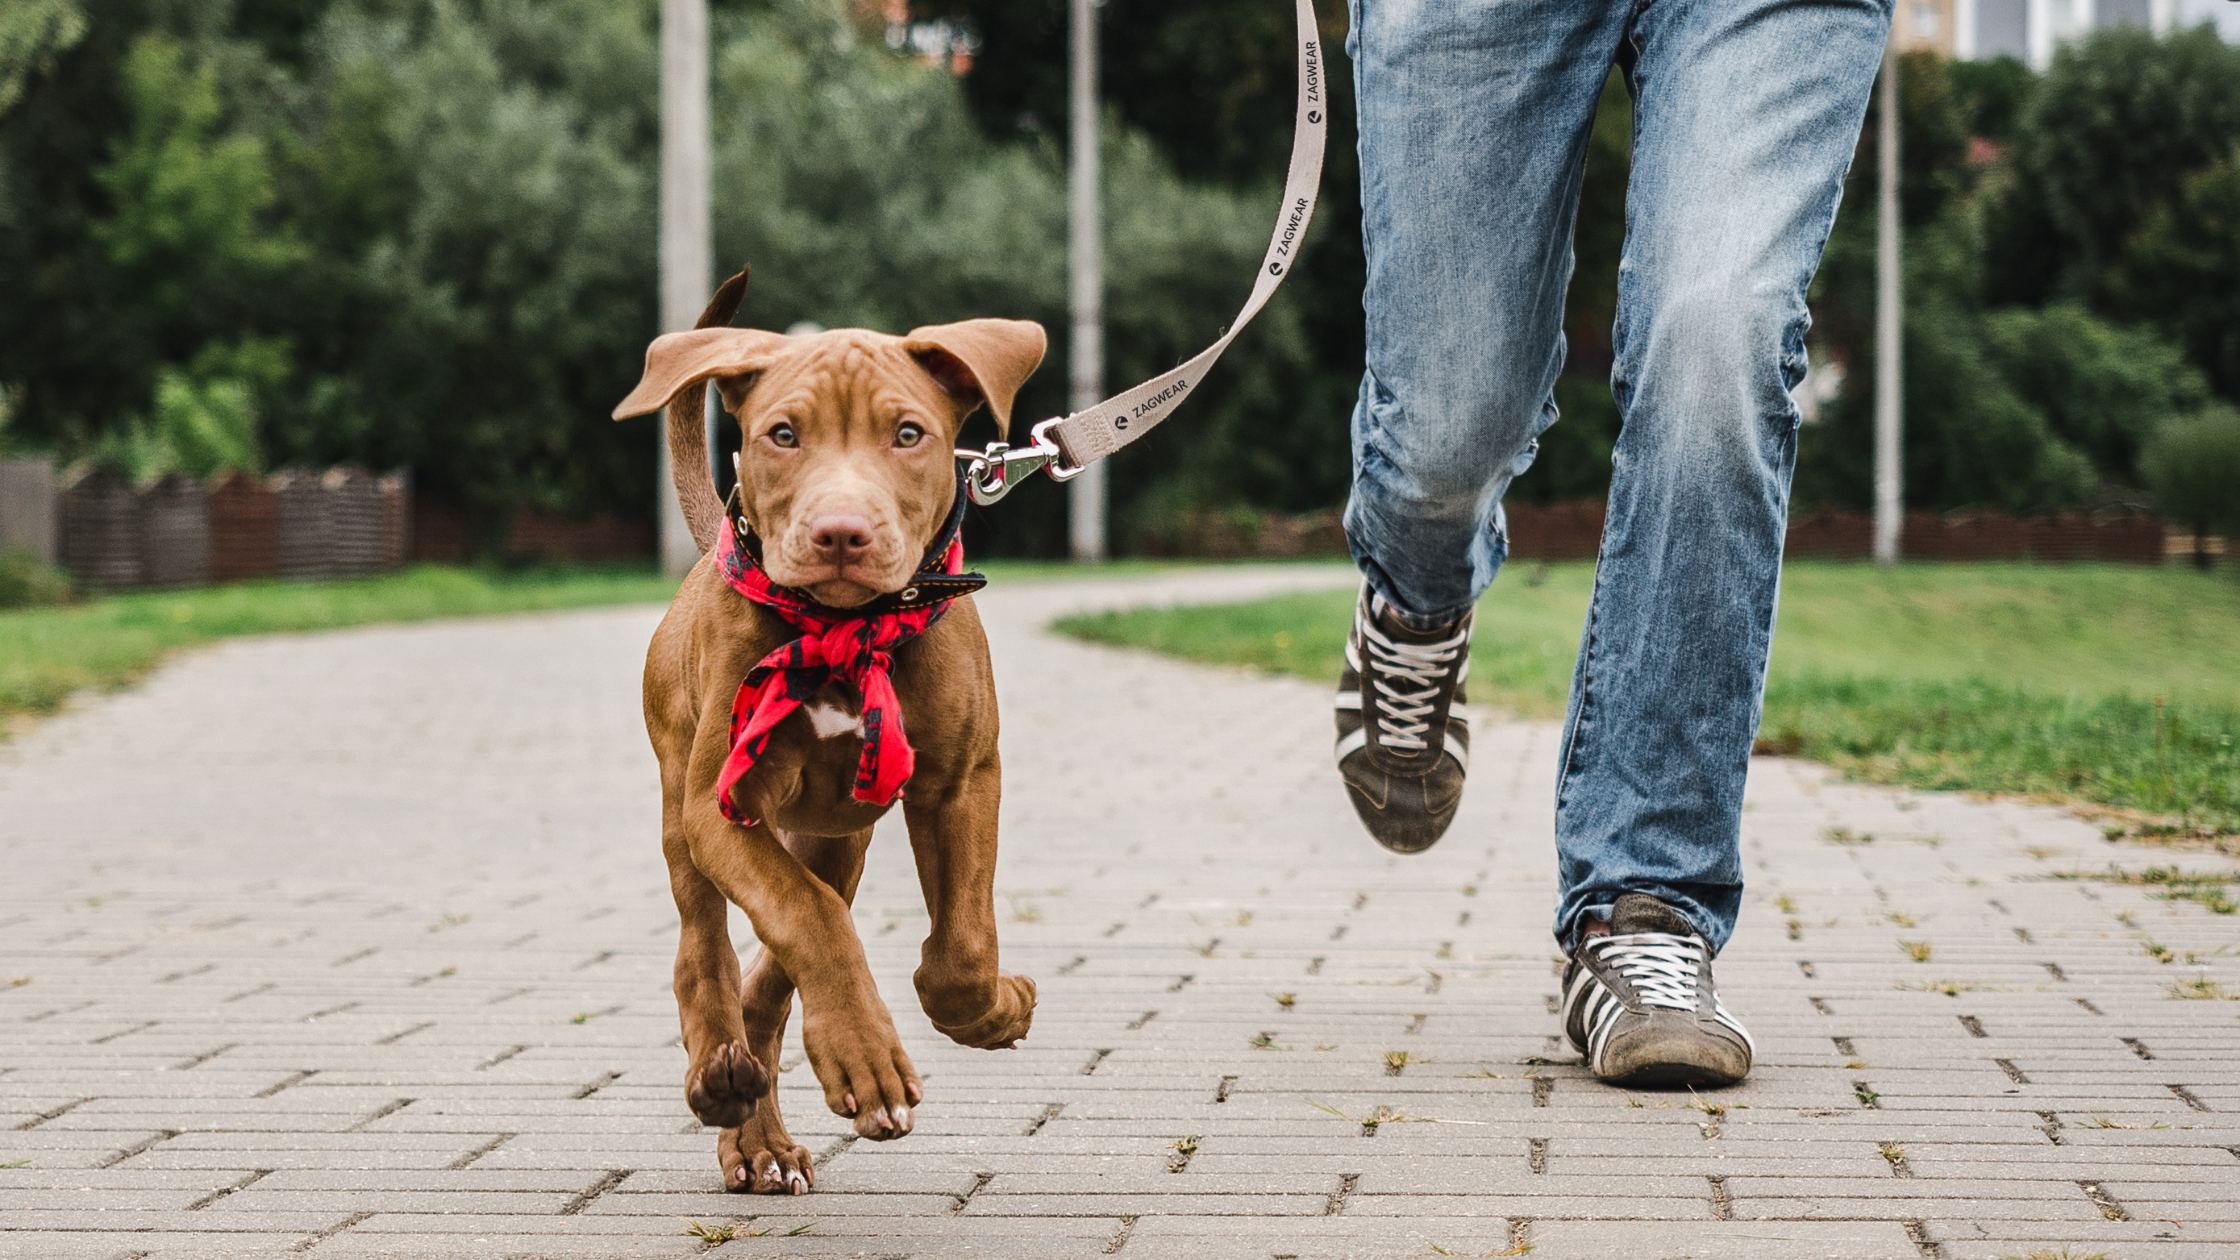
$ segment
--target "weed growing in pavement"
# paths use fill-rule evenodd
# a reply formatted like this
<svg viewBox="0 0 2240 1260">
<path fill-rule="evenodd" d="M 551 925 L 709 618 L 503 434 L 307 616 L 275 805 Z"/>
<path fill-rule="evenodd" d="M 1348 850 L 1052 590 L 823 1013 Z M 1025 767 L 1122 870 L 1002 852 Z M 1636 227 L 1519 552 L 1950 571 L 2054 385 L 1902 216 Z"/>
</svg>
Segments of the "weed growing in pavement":
<svg viewBox="0 0 2240 1260">
<path fill-rule="evenodd" d="M 2058 872 L 2052 878 L 2148 886 L 2155 890 L 2149 894 L 2163 901 L 2191 900 L 2220 915 L 2228 915 L 2240 910 L 2240 902 L 2235 902 L 2227 888 L 2240 880 L 2240 871 L 2206 872 L 2189 872 L 2173 866 L 2156 865 L 2135 871 L 2125 870 L 2111 863 L 2106 872 Z"/>
<path fill-rule="evenodd" d="M 1913 941 L 1899 940 L 1898 945 L 1915 963 L 1926 963 L 1931 959 L 1933 944 L 1925 941 Z"/>
<path fill-rule="evenodd" d="M 1956 998 L 1962 992 L 1985 991 L 2009 991 L 2010 987 L 1944 980 L 1924 983 L 1900 983 L 1893 987 L 1901 990 L 1937 992 Z"/>
<path fill-rule="evenodd" d="M 8 1162 L 0 1163 L 0 1169 L 11 1169 L 27 1167 L 31 1164 L 31 1160 L 27 1158 Z"/>
<path fill-rule="evenodd" d="M 1833 826 L 1822 829 L 1820 835 L 1824 842 L 1841 845 L 1860 845 L 1872 843 L 1876 837 L 1871 833 L 1858 833 L 1847 827 Z"/>
<path fill-rule="evenodd" d="M 741 1236 L 742 1226 L 736 1224 L 716 1226 L 704 1224 L 690 1218 L 686 1218 L 686 1228 L 684 1232 L 712 1244 L 720 1244 L 732 1241 Z"/>
<path fill-rule="evenodd" d="M 1895 1168 L 1901 1165 L 1906 1160 L 1906 1153 L 1903 1146 L 1895 1143 L 1884 1143 L 1879 1145 L 1878 1149 L 1883 1158 Z"/>
<path fill-rule="evenodd" d="M 1296 993 L 1289 991 L 1270 995 L 1281 1009 L 1290 1010 L 1294 1008 L 1296 1001 Z"/>
<path fill-rule="evenodd" d="M 2096 1115 L 2092 1119 L 2073 1122 L 2072 1127 L 2092 1129 L 2134 1130 L 2147 1129 L 2167 1129 L 2171 1127 L 2167 1122 L 2159 1121 L 2144 1125 L 2121 1122 L 2104 1115 Z"/>
<path fill-rule="evenodd" d="M 1921 919 L 1915 915 L 1899 912 L 1891 912 L 1885 916 L 1892 923 L 1898 926 L 1910 928 L 1920 925 Z"/>
<path fill-rule="evenodd" d="M 2171 949 L 2148 937 L 2142 937 L 2140 942 L 2143 952 L 2165 965 L 2174 963 L 2176 955 Z"/>
<path fill-rule="evenodd" d="M 1274 1040 L 1275 1036 L 1274 1032 L 1263 1031 L 1251 1039 L 1250 1044 L 1252 1048 L 1259 1050 L 1285 1051 L 1291 1048 L 1278 1045 Z"/>
<path fill-rule="evenodd" d="M 1864 1106 L 1872 1107 L 1876 1105 L 1881 1095 L 1864 1084 L 1855 1086 L 1854 1091 L 1855 1098 Z"/>
<path fill-rule="evenodd" d="M 1331 1116 L 1362 1126 L 1366 1135 L 1382 1124 L 1420 1123 L 1480 1126 L 1490 1124 L 1490 1121 L 1441 1119 L 1432 1117 L 1410 1115 L 1380 1104 L 1371 1115 L 1355 1117 L 1331 1105 L 1309 1098 L 1302 1098 L 1308 1105 Z"/>
<path fill-rule="evenodd" d="M 1794 900 L 1785 893 L 1776 897 L 1776 906 L 1783 914 L 1797 914 L 1797 906 Z"/>
<path fill-rule="evenodd" d="M 2173 981 L 2166 989 L 2172 998 L 2191 1000 L 2225 1000 L 2233 998 L 2218 981 L 2210 979 L 2203 973 L 2188 981 Z"/>
</svg>

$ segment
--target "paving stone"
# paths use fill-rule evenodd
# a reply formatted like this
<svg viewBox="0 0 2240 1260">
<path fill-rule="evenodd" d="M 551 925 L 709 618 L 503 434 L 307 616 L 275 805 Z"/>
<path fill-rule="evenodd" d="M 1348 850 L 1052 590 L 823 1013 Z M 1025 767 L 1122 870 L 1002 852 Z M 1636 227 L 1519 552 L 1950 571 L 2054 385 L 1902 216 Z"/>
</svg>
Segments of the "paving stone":
<svg viewBox="0 0 2240 1260">
<path fill-rule="evenodd" d="M 1323 688 L 1071 642 L 1037 629 L 1067 609 L 1351 586 L 1350 570 L 1311 564 L 998 585 L 983 596 L 1005 716 L 1004 849 L 997 882 L 1005 964 L 1039 980 L 1037 1026 L 1019 1050 L 993 1056 L 948 1045 L 926 1027 L 909 984 L 927 919 L 901 827 L 882 823 L 854 910 L 868 958 L 929 1091 L 916 1134 L 897 1144 L 851 1142 L 790 1042 L 778 1091 L 794 1135 L 821 1158 L 818 1191 L 795 1199 L 723 1194 L 708 1132 L 686 1113 L 669 972 L 677 922 L 655 841 L 659 802 L 636 689 L 655 609 L 606 610 L 231 641 L 181 657 L 135 690 L 83 701 L 0 744 L 0 955 L 23 984 L 0 987 L 0 1165 L 0 1232 L 0 1257 L 669 1257 L 700 1253 L 685 1219 L 742 1227 L 712 1255 L 975 1257 L 1394 1257 L 1449 1253 L 1870 1260 L 2105 1252 L 2122 1260 L 2207 1260 L 2240 1248 L 2240 1055 L 2222 1004 L 2174 1001 L 2143 936 L 2230 970 L 2240 924 L 2134 886 L 2053 877 L 2174 857 L 2106 842 L 2092 826 L 2046 806 L 1847 785 L 1796 760 L 1757 760 L 1744 812 L 1745 916 L 1720 965 L 1723 993 L 1758 1035 L 1762 1061 L 1743 1086 L 1704 1094 L 1602 1088 L 1555 1037 L 1551 807 L 1557 728 L 1485 716 L 1461 817 L 1440 847 L 1403 859 L 1363 838 L 1329 769 Z M 1933 960 L 1914 964 L 1897 942 L 1929 940 Z"/>
</svg>

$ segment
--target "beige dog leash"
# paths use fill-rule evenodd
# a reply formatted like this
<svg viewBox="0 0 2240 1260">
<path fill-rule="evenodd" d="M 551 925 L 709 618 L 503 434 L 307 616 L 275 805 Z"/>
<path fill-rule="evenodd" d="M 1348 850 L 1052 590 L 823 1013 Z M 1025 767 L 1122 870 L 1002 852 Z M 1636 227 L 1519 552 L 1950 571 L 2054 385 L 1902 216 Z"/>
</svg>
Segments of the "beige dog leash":
<svg viewBox="0 0 2240 1260">
<path fill-rule="evenodd" d="M 1314 210 L 1324 153 L 1327 122 L 1324 68 L 1311 0 L 1295 0 L 1298 44 L 1298 86 L 1294 137 L 1281 213 L 1249 297 L 1225 334 L 1187 362 L 1083 411 L 1036 423 L 1025 446 L 993 442 L 982 452 L 957 450 L 958 459 L 966 461 L 967 490 L 973 502 L 985 506 L 999 501 L 1025 477 L 1043 468 L 1056 480 L 1065 481 L 1135 440 L 1169 416 L 1202 381 L 1207 371 L 1272 296 L 1290 270 Z"/>
</svg>

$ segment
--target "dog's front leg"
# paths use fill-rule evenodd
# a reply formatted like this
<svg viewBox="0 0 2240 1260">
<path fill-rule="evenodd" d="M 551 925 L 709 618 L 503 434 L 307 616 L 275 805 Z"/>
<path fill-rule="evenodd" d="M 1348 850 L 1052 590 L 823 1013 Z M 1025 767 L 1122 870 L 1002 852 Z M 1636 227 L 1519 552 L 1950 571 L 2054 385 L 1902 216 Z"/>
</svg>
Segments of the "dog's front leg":
<svg viewBox="0 0 2240 1260">
<path fill-rule="evenodd" d="M 922 1006 L 936 1029 L 960 1044 L 980 1048 L 1009 1048 L 1028 1033 L 1036 1000 L 1035 981 L 1000 970 L 997 933 L 992 899 L 997 853 L 997 817 L 1000 798 L 1000 768 L 991 753 L 986 763 L 965 773 L 949 791 L 925 800 L 914 794 L 904 799 L 905 816 L 931 924 L 914 981 Z"/>
<path fill-rule="evenodd" d="M 804 1193 L 815 1184 L 814 1165 L 806 1149 L 796 1144 L 784 1126 L 775 1091 L 739 1127 L 726 1130 L 719 1139 L 719 1159 L 727 1189 L 763 1193 Z M 758 949 L 746 975 L 742 1005 L 748 1044 L 764 1064 L 778 1064 L 796 985 L 766 946 Z M 816 837 L 783 832 L 784 845 L 813 874 L 852 905 L 871 834 L 867 831 L 846 837 Z"/>
<path fill-rule="evenodd" d="M 685 817 L 693 864 L 747 914 L 766 953 L 798 987 L 803 1001 L 803 1043 L 832 1111 L 853 1120 L 858 1136 L 881 1141 L 908 1134 L 923 1089 L 875 987 L 845 899 L 787 850 L 767 825 L 740 827 L 721 817 L 711 791 L 693 794 L 686 802 Z"/>
</svg>

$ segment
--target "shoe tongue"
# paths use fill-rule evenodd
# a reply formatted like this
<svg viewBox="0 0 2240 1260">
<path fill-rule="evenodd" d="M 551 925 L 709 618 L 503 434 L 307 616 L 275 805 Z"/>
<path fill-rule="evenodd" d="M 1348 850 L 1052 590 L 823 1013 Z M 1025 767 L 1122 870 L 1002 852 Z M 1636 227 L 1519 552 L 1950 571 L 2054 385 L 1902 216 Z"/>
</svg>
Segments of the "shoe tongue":
<svg viewBox="0 0 2240 1260">
<path fill-rule="evenodd" d="M 1692 937 L 1697 935 L 1695 929 L 1677 912 L 1653 896 L 1639 893 L 1624 893 L 1619 895 L 1613 907 L 1611 926 L 1613 934 L 1627 934 L 1648 932 L 1663 933 Z"/>
<path fill-rule="evenodd" d="M 1453 637 L 1469 615 L 1427 630 L 1417 629 L 1401 621 L 1396 608 L 1379 597 L 1376 602 L 1375 617 L 1379 630 L 1395 640 L 1411 643 L 1438 643 Z"/>
</svg>

